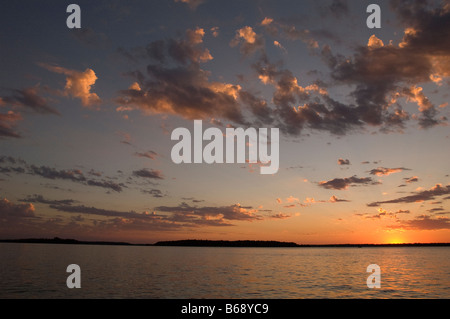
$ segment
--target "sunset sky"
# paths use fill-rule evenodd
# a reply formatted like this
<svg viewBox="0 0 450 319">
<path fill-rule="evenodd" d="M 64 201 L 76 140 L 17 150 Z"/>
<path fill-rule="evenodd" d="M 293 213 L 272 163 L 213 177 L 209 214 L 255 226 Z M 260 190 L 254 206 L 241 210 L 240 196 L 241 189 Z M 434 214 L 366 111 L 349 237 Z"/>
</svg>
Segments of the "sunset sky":
<svg viewBox="0 0 450 319">
<path fill-rule="evenodd" d="M 450 104 L 450 1 L 297 1 L 227 1 L 205 0 L 129 1 L 76 1 L 81 9 L 81 29 L 68 29 L 66 7 L 75 1 L 23 1 L 2 1 L 0 5 L 0 238 L 53 237 L 145 243 L 175 239 L 271 240 L 290 241 L 302 244 L 432 242 L 450 242 Z M 228 127 L 280 128 L 280 170 L 274 175 L 261 175 L 258 164 L 173 164 L 171 132 L 178 127 L 192 128 L 195 120 L 203 120 L 203 128 L 216 127 L 224 131 Z M 366 7 L 377 2 L 382 13 L 382 29 L 368 29 Z"/>
</svg>

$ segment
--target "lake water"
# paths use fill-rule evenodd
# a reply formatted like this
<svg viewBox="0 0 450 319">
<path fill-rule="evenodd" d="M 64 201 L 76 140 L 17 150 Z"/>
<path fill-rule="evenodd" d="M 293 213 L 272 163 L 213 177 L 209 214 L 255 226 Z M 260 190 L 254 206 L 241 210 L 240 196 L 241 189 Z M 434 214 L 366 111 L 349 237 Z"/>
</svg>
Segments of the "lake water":
<svg viewBox="0 0 450 319">
<path fill-rule="evenodd" d="M 0 243 L 0 298 L 108 298 L 219 299 L 286 299 L 339 298 L 450 298 L 450 247 L 334 248 L 235 248 L 110 246 Z M 66 269 L 69 264 L 78 264 L 81 269 L 81 289 L 69 289 L 66 285 L 67 276 Z M 381 289 L 371 289 L 367 287 L 366 280 L 369 275 L 366 270 L 371 263 L 381 266 Z"/>
</svg>

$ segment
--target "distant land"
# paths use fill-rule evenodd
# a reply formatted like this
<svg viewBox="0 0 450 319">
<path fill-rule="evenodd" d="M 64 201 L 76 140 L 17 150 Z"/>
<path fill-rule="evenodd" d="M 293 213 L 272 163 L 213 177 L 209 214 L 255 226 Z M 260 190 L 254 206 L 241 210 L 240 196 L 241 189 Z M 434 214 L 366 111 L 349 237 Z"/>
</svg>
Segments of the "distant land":
<svg viewBox="0 0 450 319">
<path fill-rule="evenodd" d="M 13 239 L 0 239 L 0 243 L 15 243 L 58 244 L 87 245 L 109 245 L 132 246 L 166 246 L 189 247 L 267 247 L 291 247 L 296 248 L 319 247 L 329 248 L 336 247 L 355 247 L 359 248 L 366 247 L 450 247 L 450 243 L 413 243 L 391 244 L 323 244 L 319 245 L 307 244 L 299 244 L 291 242 L 269 241 L 241 240 L 236 241 L 214 240 L 188 240 L 162 241 L 151 244 L 135 244 L 124 242 L 92 241 L 81 241 L 74 239 L 63 239 L 56 237 L 51 239 L 43 238 Z"/>
</svg>

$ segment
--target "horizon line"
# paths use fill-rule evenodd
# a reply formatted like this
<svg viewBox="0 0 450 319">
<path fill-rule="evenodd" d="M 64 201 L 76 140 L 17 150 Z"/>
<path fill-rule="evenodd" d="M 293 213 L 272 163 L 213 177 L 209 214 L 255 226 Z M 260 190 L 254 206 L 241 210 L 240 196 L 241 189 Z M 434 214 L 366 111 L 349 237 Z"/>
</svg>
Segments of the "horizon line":
<svg viewBox="0 0 450 319">
<path fill-rule="evenodd" d="M 154 243 L 135 243 L 116 241 L 102 241 L 80 240 L 69 238 L 64 239 L 57 237 L 52 238 L 31 238 L 9 239 L 0 239 L 0 243 L 26 243 L 61 244 L 101 245 L 145 246 L 153 246 L 204 247 L 259 247 L 263 248 L 278 247 L 282 248 L 309 247 L 390 247 L 413 246 L 417 247 L 422 246 L 450 246 L 450 242 L 419 243 L 421 242 L 411 243 L 388 243 L 374 244 L 367 243 L 353 244 L 349 243 L 343 244 L 299 244 L 294 242 L 290 242 L 270 240 L 219 240 L 197 239 L 172 240 L 164 241 L 158 241 Z M 244 244 L 240 246 L 239 244 Z"/>
</svg>

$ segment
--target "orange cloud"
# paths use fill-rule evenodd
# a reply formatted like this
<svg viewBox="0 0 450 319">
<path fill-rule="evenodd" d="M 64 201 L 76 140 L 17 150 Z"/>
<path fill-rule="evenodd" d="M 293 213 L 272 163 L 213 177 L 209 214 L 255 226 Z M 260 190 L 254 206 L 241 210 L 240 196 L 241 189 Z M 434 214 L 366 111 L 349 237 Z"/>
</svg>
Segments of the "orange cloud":
<svg viewBox="0 0 450 319">
<path fill-rule="evenodd" d="M 268 17 L 265 17 L 261 23 L 262 26 L 266 26 L 272 23 L 273 21 L 273 19 Z"/>
<path fill-rule="evenodd" d="M 287 198 L 286 197 L 286 201 L 289 203 L 299 202 L 299 199 L 292 196 L 291 196 Z"/>
<path fill-rule="evenodd" d="M 102 101 L 96 93 L 91 92 L 92 87 L 95 83 L 98 78 L 95 73 L 92 69 L 88 68 L 83 72 L 74 70 L 67 69 L 62 67 L 50 65 L 43 63 L 38 64 L 43 67 L 52 72 L 58 73 L 66 75 L 66 84 L 64 89 L 63 94 L 67 96 L 71 96 L 80 99 L 83 106 L 87 107 L 99 104 Z"/>
<path fill-rule="evenodd" d="M 255 33 L 252 27 L 246 26 L 236 31 L 236 35 L 230 43 L 230 46 L 234 47 L 241 44 L 240 48 L 241 54 L 248 55 L 264 47 L 264 40 L 262 36 Z"/>
<path fill-rule="evenodd" d="M 410 169 L 402 168 L 389 168 L 379 167 L 375 169 L 373 169 L 369 172 L 371 175 L 382 176 L 387 176 L 391 174 L 400 172 L 404 170 L 408 170 Z"/>
<path fill-rule="evenodd" d="M 379 48 L 384 46 L 384 44 L 382 40 L 378 38 L 374 35 L 373 35 L 369 38 L 368 45 L 366 45 L 370 48 Z"/>
</svg>

